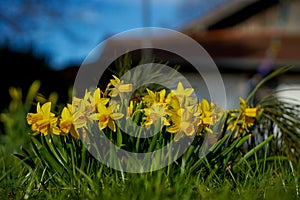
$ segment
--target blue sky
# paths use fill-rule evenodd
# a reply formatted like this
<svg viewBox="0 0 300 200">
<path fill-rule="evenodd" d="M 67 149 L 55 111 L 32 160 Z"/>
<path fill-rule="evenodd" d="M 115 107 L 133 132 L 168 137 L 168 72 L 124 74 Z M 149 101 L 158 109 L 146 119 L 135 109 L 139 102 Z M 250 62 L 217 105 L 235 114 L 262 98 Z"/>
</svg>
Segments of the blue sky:
<svg viewBox="0 0 300 200">
<path fill-rule="evenodd" d="M 46 1 L 40 5 L 34 4 L 31 5 L 25 2 L 33 2 L 28 0 L 12 0 L 0 2 L 0 8 L 3 16 L 9 18 L 18 20 L 15 28 L 13 23 L 8 23 L 0 18 L 1 38 L 8 38 L 12 47 L 21 46 L 32 45 L 37 53 L 49 55 L 49 62 L 54 69 L 60 69 L 72 64 L 80 64 L 92 49 L 108 37 L 115 34 L 135 28 L 147 26 L 153 26 L 173 29 L 178 30 L 187 22 L 200 16 L 226 0 L 120 0 L 71 0 L 57 1 L 59 0 Z"/>
</svg>

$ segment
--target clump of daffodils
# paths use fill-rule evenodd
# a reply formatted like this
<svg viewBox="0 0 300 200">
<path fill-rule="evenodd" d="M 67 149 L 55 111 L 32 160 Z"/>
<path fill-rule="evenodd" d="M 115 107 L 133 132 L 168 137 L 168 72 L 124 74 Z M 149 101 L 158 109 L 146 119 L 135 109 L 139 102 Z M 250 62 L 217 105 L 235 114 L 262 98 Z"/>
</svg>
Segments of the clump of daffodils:
<svg viewBox="0 0 300 200">
<path fill-rule="evenodd" d="M 101 91 L 99 87 L 92 91 L 86 90 L 84 97 L 82 98 L 73 97 L 72 103 L 66 105 L 58 116 L 51 111 L 51 102 L 47 102 L 42 105 L 37 102 L 36 113 L 27 113 L 27 121 L 35 135 L 39 134 L 46 135 L 70 135 L 78 140 L 79 133 L 89 129 L 91 124 L 97 124 L 99 130 L 109 130 L 113 132 L 117 131 L 118 127 L 116 121 L 122 119 L 129 120 L 133 120 L 137 115 L 141 116 L 136 124 L 146 127 L 157 126 L 158 130 L 167 134 L 173 134 L 175 142 L 179 140 L 183 137 L 198 136 L 202 136 L 208 132 L 213 133 L 212 127 L 219 121 L 222 115 L 229 113 L 229 119 L 230 125 L 226 127 L 229 130 L 234 130 L 238 133 L 244 130 L 248 132 L 253 125 L 258 114 L 258 108 L 250 108 L 247 104 L 241 97 L 240 102 L 240 109 L 226 112 L 215 104 L 204 99 L 200 101 L 194 97 L 194 88 L 184 88 L 183 84 L 179 81 L 176 89 L 163 89 L 156 91 L 147 88 L 145 95 L 137 100 L 134 98 L 124 100 L 124 93 L 132 93 L 132 84 L 125 83 L 115 76 L 113 76 L 105 91 Z M 114 100 L 118 96 L 123 101 L 119 101 Z"/>
</svg>

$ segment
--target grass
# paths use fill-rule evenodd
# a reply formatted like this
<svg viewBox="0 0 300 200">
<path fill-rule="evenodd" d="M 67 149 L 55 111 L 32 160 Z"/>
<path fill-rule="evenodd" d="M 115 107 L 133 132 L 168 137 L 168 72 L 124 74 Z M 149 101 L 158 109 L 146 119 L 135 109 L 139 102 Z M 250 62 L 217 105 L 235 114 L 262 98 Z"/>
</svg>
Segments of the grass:
<svg viewBox="0 0 300 200">
<path fill-rule="evenodd" d="M 138 174 L 124 174 L 123 180 L 120 176 L 118 172 L 114 172 L 102 174 L 99 171 L 94 178 L 82 177 L 78 177 L 78 182 L 75 187 L 71 184 L 58 187 L 53 186 L 45 188 L 34 184 L 39 182 L 38 178 L 35 174 L 37 172 L 20 165 L 13 169 L 9 173 L 4 179 L 2 177 L 0 188 L 1 199 L 100 199 L 182 199 L 280 199 L 295 199 L 299 198 L 297 181 L 300 175 L 294 174 L 286 161 L 281 160 L 270 163 L 259 162 L 253 166 L 247 161 L 243 167 L 239 174 L 235 174 L 234 179 L 230 173 L 224 177 L 224 175 L 214 174 L 210 175 L 207 179 L 203 179 L 201 172 L 189 175 L 167 174 L 165 170 L 161 170 L 150 173 Z M 26 174 L 26 179 L 23 178 Z"/>
</svg>

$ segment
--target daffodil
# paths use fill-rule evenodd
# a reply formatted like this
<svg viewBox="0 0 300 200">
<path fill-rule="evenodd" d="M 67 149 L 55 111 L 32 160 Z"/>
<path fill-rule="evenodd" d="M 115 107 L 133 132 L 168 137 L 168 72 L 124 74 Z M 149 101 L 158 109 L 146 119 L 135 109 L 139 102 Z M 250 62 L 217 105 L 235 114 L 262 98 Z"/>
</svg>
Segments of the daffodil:
<svg viewBox="0 0 300 200">
<path fill-rule="evenodd" d="M 114 75 L 112 76 L 115 78 L 110 80 L 110 84 L 114 86 L 114 87 L 109 94 L 109 96 L 114 97 L 116 97 L 118 94 L 122 100 L 123 98 L 123 93 L 127 92 L 131 92 L 132 90 L 132 84 L 125 84 L 123 80 L 122 81 L 117 77 Z"/>
<path fill-rule="evenodd" d="M 211 131 L 212 130 L 208 127 L 215 125 L 217 121 L 218 121 L 222 114 L 223 113 L 221 109 L 217 108 L 215 104 L 211 103 L 209 103 L 206 99 L 202 99 L 201 103 L 198 104 L 196 115 L 198 118 L 198 128 L 200 132 L 203 130 L 207 131 Z"/>
<path fill-rule="evenodd" d="M 184 103 L 179 101 L 177 97 L 171 93 L 169 93 L 166 98 L 166 100 L 168 107 L 171 112 L 177 112 L 180 108 L 184 106 Z"/>
<path fill-rule="evenodd" d="M 95 120 L 91 117 L 92 114 L 96 112 L 95 101 L 96 101 L 90 92 L 86 90 L 84 97 L 82 99 L 80 98 L 74 97 L 72 103 L 72 111 L 74 123 L 76 128 L 87 128 L 87 124 L 90 123 L 91 123 Z"/>
<path fill-rule="evenodd" d="M 93 97 L 90 91 L 86 90 L 83 98 L 73 97 L 72 104 L 74 111 L 78 111 L 79 110 L 83 113 L 88 114 L 94 112 L 96 108 L 95 107 L 94 101 L 91 102 L 91 99 L 93 99 Z"/>
<path fill-rule="evenodd" d="M 127 116 L 126 117 L 128 118 L 132 116 L 134 111 L 134 103 L 135 102 L 131 101 L 130 100 L 129 105 L 127 108 Z"/>
<path fill-rule="evenodd" d="M 258 116 L 258 108 L 247 108 L 243 111 L 245 112 L 245 116 L 247 117 L 254 118 Z"/>
<path fill-rule="evenodd" d="M 235 137 L 236 137 L 238 133 L 242 132 L 244 130 L 248 132 L 249 132 L 249 129 L 254 125 L 256 117 L 258 116 L 258 113 L 259 109 L 255 107 L 254 108 L 250 107 L 244 99 L 240 97 L 239 99 L 240 101 L 240 110 L 238 111 L 238 115 L 234 118 L 236 118 L 231 125 L 229 125 L 228 129 L 233 131 L 234 130 L 237 128 L 238 128 L 238 132 L 236 132 Z"/>
<path fill-rule="evenodd" d="M 97 120 L 98 120 L 98 125 L 100 130 L 102 130 L 107 127 L 109 127 L 112 131 L 116 132 L 116 127 L 115 120 L 121 119 L 124 115 L 125 114 L 113 112 L 113 110 L 111 106 L 109 106 L 107 107 L 102 104 L 98 104 L 97 107 L 97 113 L 93 114 L 91 117 Z"/>
<path fill-rule="evenodd" d="M 159 120 L 161 124 L 160 130 L 163 126 L 169 126 L 170 124 L 167 118 L 167 113 L 165 109 L 162 105 L 155 103 L 149 108 L 145 108 L 144 110 L 146 117 L 145 116 L 145 121 L 144 125 L 147 126 L 152 125 L 150 124 L 156 125 Z"/>
<path fill-rule="evenodd" d="M 189 106 L 189 107 L 179 109 L 176 113 L 173 113 L 170 117 L 172 126 L 167 127 L 167 131 L 175 134 L 174 141 L 178 141 L 179 139 L 185 135 L 188 136 L 192 136 L 195 134 L 196 130 L 195 128 L 196 124 L 196 118 L 194 115 L 194 108 L 193 106 Z"/>
<path fill-rule="evenodd" d="M 34 135 L 41 133 L 44 135 L 53 134 L 59 135 L 60 134 L 60 130 L 57 126 L 58 119 L 59 118 L 55 117 L 55 114 L 51 112 L 51 102 L 48 102 L 40 106 L 40 104 L 38 101 L 37 108 L 37 113 L 28 113 L 27 116 L 27 122 L 30 126 L 31 124 L 31 129 L 35 132 Z"/>
<path fill-rule="evenodd" d="M 19 88 L 14 87 L 10 87 L 9 89 L 9 93 L 12 99 L 12 100 L 9 105 L 9 110 L 12 111 L 17 109 L 19 107 L 17 106 L 22 106 L 22 90 Z"/>
<path fill-rule="evenodd" d="M 212 111 L 211 107 L 206 99 L 202 99 L 202 101 L 199 106 L 201 108 L 199 109 L 200 115 L 200 123 L 204 125 L 210 125 L 212 122 Z"/>
<path fill-rule="evenodd" d="M 146 95 L 142 98 L 144 102 L 146 102 L 147 105 L 150 106 L 153 104 L 160 104 L 165 106 L 166 105 L 166 101 L 164 100 L 166 100 L 165 96 L 166 94 L 166 90 L 164 89 L 157 92 L 153 92 L 153 91 L 147 88 L 146 89 L 148 94 Z"/>
<path fill-rule="evenodd" d="M 176 97 L 177 98 L 179 102 L 186 101 L 188 105 L 189 104 L 193 104 L 195 101 L 195 99 L 190 96 L 193 94 L 194 90 L 193 88 L 184 88 L 182 83 L 180 82 L 178 82 L 177 89 L 175 90 L 171 90 L 171 95 Z"/>
<path fill-rule="evenodd" d="M 249 107 L 245 100 L 242 98 L 240 98 L 240 103 L 241 117 L 240 117 L 242 121 L 242 127 L 246 129 L 248 129 L 248 127 L 250 127 L 254 125 L 255 118 L 258 116 L 258 108 L 253 108 Z"/>
<path fill-rule="evenodd" d="M 95 92 L 94 90 L 93 98 L 91 98 L 91 103 L 93 106 L 94 104 L 96 108 L 99 103 L 105 105 L 109 102 L 110 99 L 108 98 L 102 97 L 100 88 L 96 88 Z"/>
<path fill-rule="evenodd" d="M 59 125 L 61 130 L 64 134 L 68 134 L 70 133 L 74 138 L 78 139 L 79 137 L 79 136 L 76 125 L 75 125 L 72 113 L 72 106 L 71 104 L 67 104 L 67 107 L 64 107 L 61 114 L 61 119 Z"/>
</svg>

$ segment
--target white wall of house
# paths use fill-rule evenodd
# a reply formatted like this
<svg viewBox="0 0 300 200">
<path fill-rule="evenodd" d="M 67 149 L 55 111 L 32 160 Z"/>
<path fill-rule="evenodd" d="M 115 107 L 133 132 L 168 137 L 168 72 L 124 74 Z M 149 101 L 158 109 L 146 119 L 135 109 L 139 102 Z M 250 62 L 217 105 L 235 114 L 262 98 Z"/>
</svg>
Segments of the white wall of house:
<svg viewBox="0 0 300 200">
<path fill-rule="evenodd" d="M 225 74 L 221 74 L 222 79 L 225 87 L 226 97 L 226 101 L 227 109 L 234 108 L 239 108 L 239 97 L 247 98 L 246 97 L 249 91 L 248 82 L 249 81 L 248 77 L 243 74 L 238 75 L 236 74 L 231 74 L 227 73 Z M 194 73 L 189 73 L 187 72 L 183 74 L 193 87 L 194 88 L 197 95 L 200 99 L 203 98 L 210 99 L 210 96 L 206 85 L 202 78 L 198 75 Z M 220 86 L 216 85 L 212 86 L 209 87 L 219 89 Z"/>
<path fill-rule="evenodd" d="M 300 79 L 299 75 L 291 75 L 287 76 L 283 76 L 281 80 L 281 84 L 276 88 L 277 90 L 277 95 L 279 98 L 283 98 L 287 101 L 299 104 L 300 106 Z"/>
<path fill-rule="evenodd" d="M 249 77 L 245 74 L 229 73 L 221 74 L 225 88 L 226 96 L 226 101 L 227 109 L 235 108 L 239 108 L 239 97 L 246 98 L 250 92 L 249 81 Z M 300 104 L 300 78 L 298 74 L 293 75 L 289 74 L 290 75 L 284 75 L 280 77 L 278 86 L 274 90 L 278 97 L 288 99 L 293 102 Z M 194 73 L 184 73 L 184 75 L 193 87 L 196 93 L 200 99 L 202 98 L 211 99 L 205 83 L 202 78 L 198 75 Z M 265 90 L 259 95 L 269 95 L 269 93 Z M 218 87 L 217 85 L 211 88 Z"/>
</svg>

